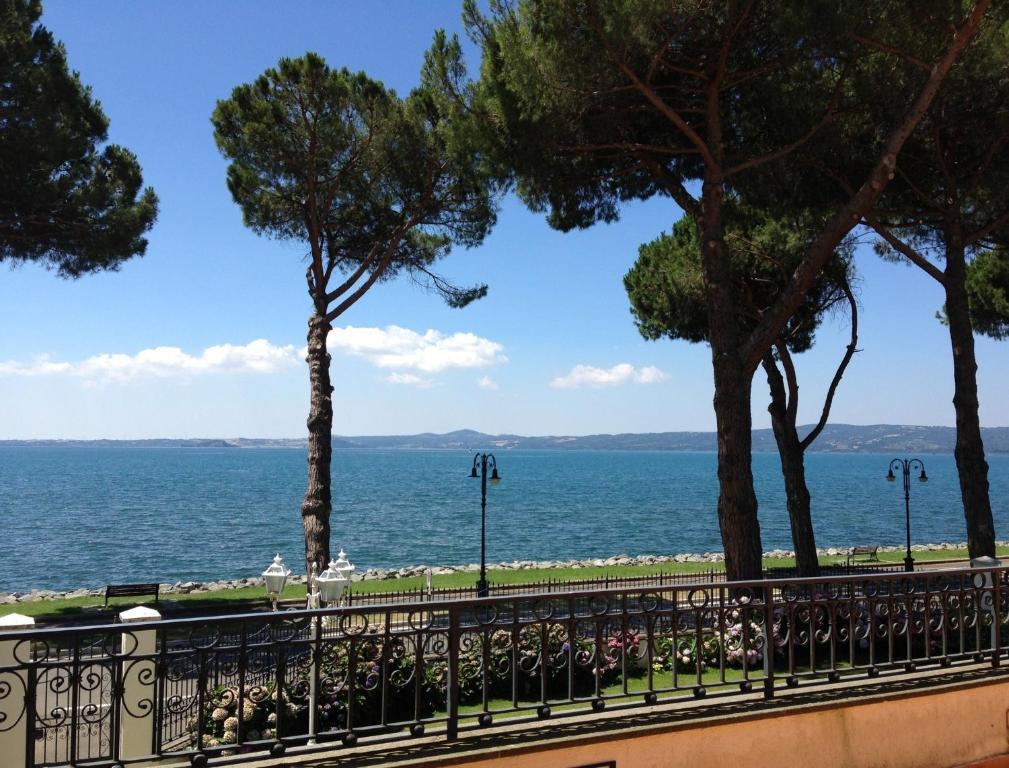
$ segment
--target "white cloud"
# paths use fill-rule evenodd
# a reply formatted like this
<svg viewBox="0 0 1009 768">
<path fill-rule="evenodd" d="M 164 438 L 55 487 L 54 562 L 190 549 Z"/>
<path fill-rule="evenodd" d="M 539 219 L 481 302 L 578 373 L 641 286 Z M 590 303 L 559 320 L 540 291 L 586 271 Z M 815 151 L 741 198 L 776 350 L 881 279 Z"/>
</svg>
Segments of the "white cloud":
<svg viewBox="0 0 1009 768">
<path fill-rule="evenodd" d="M 602 387 L 619 385 L 629 383 L 651 384 L 659 382 L 668 378 L 668 374 L 653 366 L 646 366 L 639 369 L 628 363 L 621 363 L 607 369 L 599 368 L 587 365 L 577 365 L 565 376 L 555 378 L 550 382 L 550 386 L 556 388 Z"/>
<path fill-rule="evenodd" d="M 98 380 L 123 381 L 143 376 L 163 377 L 215 373 L 272 373 L 298 365 L 299 354 L 293 345 L 277 346 L 264 339 L 259 339 L 244 345 L 225 344 L 208 347 L 198 355 L 190 355 L 178 347 L 163 346 L 142 350 L 133 355 L 121 353 L 103 353 L 78 362 L 52 362 L 48 356 L 43 356 L 30 363 L 22 363 L 15 361 L 0 362 L 0 376 L 39 376 L 63 374 L 76 376 L 91 381 Z"/>
<path fill-rule="evenodd" d="M 71 363 L 53 363 L 48 355 L 41 355 L 31 363 L 20 363 L 16 361 L 0 362 L 0 376 L 4 377 L 11 376 L 33 376 L 57 374 L 70 372 L 72 368 Z"/>
<path fill-rule="evenodd" d="M 398 373 L 394 372 L 385 378 L 390 383 L 416 386 L 422 388 L 429 388 L 434 384 L 431 380 L 409 373 Z"/>
<path fill-rule="evenodd" d="M 329 347 L 362 357 L 378 367 L 413 370 L 434 373 L 454 368 L 477 368 L 507 362 L 507 358 L 502 353 L 503 345 L 471 333 L 455 333 L 447 336 L 433 329 L 421 334 L 409 329 L 392 325 L 385 328 L 348 326 L 331 330 L 328 340 Z"/>
<path fill-rule="evenodd" d="M 485 375 L 478 380 L 478 386 L 485 389 L 492 390 L 499 390 L 499 385 L 495 381 L 488 376 Z"/>
</svg>

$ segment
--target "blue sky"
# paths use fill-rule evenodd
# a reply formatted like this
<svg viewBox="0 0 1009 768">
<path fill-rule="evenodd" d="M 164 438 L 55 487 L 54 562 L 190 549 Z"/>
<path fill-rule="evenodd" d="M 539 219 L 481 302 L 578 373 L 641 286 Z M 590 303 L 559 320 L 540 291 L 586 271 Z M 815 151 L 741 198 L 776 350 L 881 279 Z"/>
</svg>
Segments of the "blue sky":
<svg viewBox="0 0 1009 768">
<path fill-rule="evenodd" d="M 44 21 L 66 45 L 71 64 L 100 99 L 111 121 L 111 139 L 135 150 L 162 204 L 147 254 L 117 272 L 66 282 L 36 267 L 0 271 L 0 397 L 5 405 L 0 427 L 2 438 L 92 438 L 303 435 L 308 398 L 307 371 L 298 357 L 309 312 L 300 247 L 258 238 L 245 229 L 225 187 L 225 163 L 214 146 L 209 119 L 215 101 L 285 57 L 317 50 L 332 65 L 360 69 L 402 92 L 410 90 L 435 27 L 459 31 L 459 0 L 327 2 L 135 2 L 47 0 Z M 442 270 L 461 283 L 488 282 L 489 296 L 464 310 L 452 310 L 406 281 L 378 286 L 338 321 L 341 343 L 332 351 L 336 433 L 385 434 L 472 428 L 488 431 L 539 434 L 712 429 L 710 354 L 705 346 L 640 340 L 631 320 L 621 278 L 635 260 L 637 245 L 668 228 L 680 212 L 664 198 L 627 206 L 619 223 L 561 235 L 511 197 L 502 203 L 498 226 L 481 248 L 453 252 Z M 857 257 L 862 279 L 861 347 L 835 399 L 833 422 L 953 424 L 949 337 L 933 316 L 942 301 L 939 286 L 918 271 L 882 262 L 867 249 Z M 800 358 L 803 419 L 812 420 L 849 332 L 842 321 L 823 328 L 817 348 Z M 1009 348 L 978 339 L 983 425 L 1009 425 L 1009 403 L 1002 393 L 1009 373 Z M 766 427 L 766 385 L 759 374 L 754 387 L 754 424 Z"/>
</svg>

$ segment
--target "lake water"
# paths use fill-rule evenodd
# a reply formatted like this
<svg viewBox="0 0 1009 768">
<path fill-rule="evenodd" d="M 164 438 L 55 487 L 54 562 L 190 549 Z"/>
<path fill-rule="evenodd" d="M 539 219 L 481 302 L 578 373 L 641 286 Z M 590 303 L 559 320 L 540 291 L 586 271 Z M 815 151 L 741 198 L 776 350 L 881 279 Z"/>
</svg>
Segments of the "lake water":
<svg viewBox="0 0 1009 768">
<path fill-rule="evenodd" d="M 70 588 L 139 581 L 204 580 L 258 575 L 278 550 L 297 573 L 303 568 L 303 541 L 299 508 L 305 485 L 305 454 L 299 450 L 90 447 L 0 447 L 0 592 Z M 490 562 L 714 551 L 721 550 L 716 517 L 716 456 L 711 453 L 514 451 L 497 454 L 503 482 L 488 491 L 488 558 Z M 473 456 L 461 451 L 335 451 L 332 549 L 344 546 L 358 568 L 478 562 L 480 481 L 468 478 Z M 809 454 L 806 462 L 818 545 L 846 547 L 856 542 L 900 545 L 904 542 L 903 485 L 884 481 L 890 456 L 863 454 Z M 953 457 L 925 455 L 930 482 L 912 487 L 912 532 L 915 543 L 965 540 L 965 529 Z M 753 455 L 764 550 L 791 547 L 777 454 Z M 1009 538 L 1009 455 L 990 456 L 991 491 L 998 538 Z"/>
</svg>

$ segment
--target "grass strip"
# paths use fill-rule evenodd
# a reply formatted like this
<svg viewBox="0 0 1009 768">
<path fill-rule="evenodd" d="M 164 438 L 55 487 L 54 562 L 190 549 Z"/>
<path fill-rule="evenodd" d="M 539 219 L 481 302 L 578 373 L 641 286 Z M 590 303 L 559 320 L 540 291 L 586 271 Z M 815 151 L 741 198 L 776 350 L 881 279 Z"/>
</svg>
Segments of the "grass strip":
<svg viewBox="0 0 1009 768">
<path fill-rule="evenodd" d="M 664 574 L 688 574 L 723 570 L 724 563 L 668 562 L 659 564 L 566 568 L 488 569 L 488 577 L 492 585 L 519 585 L 549 580 L 561 582 L 608 578 L 614 579 Z M 152 603 L 154 598 L 112 600 L 107 611 L 100 610 L 104 602 L 103 596 L 82 597 L 49 599 L 11 603 L 0 607 L 0 615 L 15 613 L 35 617 L 38 621 L 57 622 L 62 618 L 75 618 L 86 612 L 93 613 L 99 622 L 132 605 Z M 263 586 L 250 586 L 216 591 L 165 595 L 161 602 L 170 604 L 172 615 L 197 614 L 203 609 L 217 611 L 226 606 L 238 611 L 263 608 L 269 604 Z M 423 576 L 354 582 L 353 589 L 355 595 L 369 595 L 403 590 L 422 589 L 426 583 Z M 475 572 L 457 572 L 433 576 L 434 588 L 463 588 L 473 586 L 477 577 Z M 914 551 L 916 563 L 967 558 L 966 549 Z M 305 585 L 293 583 L 285 589 L 282 599 L 298 599 L 305 597 Z M 794 567 L 795 563 L 793 558 L 764 558 L 764 568 Z M 881 563 L 899 563 L 903 561 L 903 552 L 880 552 L 879 557 Z M 845 556 L 821 557 L 822 565 L 845 563 Z M 998 547 L 997 556 L 1009 558 L 1009 547 Z"/>
</svg>

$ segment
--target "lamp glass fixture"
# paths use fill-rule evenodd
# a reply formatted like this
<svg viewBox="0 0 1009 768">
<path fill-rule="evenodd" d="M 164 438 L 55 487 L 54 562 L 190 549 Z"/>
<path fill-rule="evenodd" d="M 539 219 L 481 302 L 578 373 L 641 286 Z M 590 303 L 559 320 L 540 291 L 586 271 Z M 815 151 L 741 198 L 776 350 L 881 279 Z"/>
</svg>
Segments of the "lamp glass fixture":
<svg viewBox="0 0 1009 768">
<path fill-rule="evenodd" d="M 354 565 L 349 562 L 345 553 L 341 548 L 337 560 L 331 560 L 326 570 L 316 578 L 316 583 L 318 584 L 322 601 L 326 603 L 331 603 L 339 601 L 345 588 L 351 581 L 351 575 L 355 569 Z"/>
<path fill-rule="evenodd" d="M 330 561 L 329 566 L 317 577 L 316 582 L 318 586 L 321 600 L 326 604 L 338 601 L 342 594 L 344 581 L 335 570 L 336 561 Z"/>
<path fill-rule="evenodd" d="M 284 565 L 282 556 L 278 553 L 274 558 L 270 566 L 262 573 L 267 591 L 270 595 L 280 595 L 283 591 L 291 571 Z"/>
</svg>

